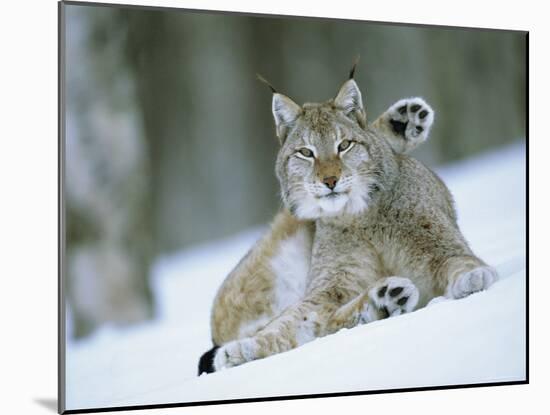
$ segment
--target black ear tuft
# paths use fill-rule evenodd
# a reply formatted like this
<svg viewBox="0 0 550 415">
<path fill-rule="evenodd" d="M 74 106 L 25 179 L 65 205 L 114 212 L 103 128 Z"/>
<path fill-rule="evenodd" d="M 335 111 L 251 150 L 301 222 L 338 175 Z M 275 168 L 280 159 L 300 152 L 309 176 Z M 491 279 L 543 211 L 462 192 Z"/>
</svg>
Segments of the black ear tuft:
<svg viewBox="0 0 550 415">
<path fill-rule="evenodd" d="M 216 372 L 213 365 L 214 357 L 216 352 L 219 348 L 219 346 L 214 345 L 213 348 L 204 353 L 201 357 L 199 361 L 198 370 L 199 377 L 203 372 L 210 373 Z"/>
<path fill-rule="evenodd" d="M 265 79 L 264 77 L 257 73 L 256 75 L 258 80 L 265 84 L 269 87 L 273 94 L 277 93 L 276 89 L 272 86 L 270 82 Z"/>
<path fill-rule="evenodd" d="M 360 59 L 360 55 L 358 54 L 355 59 L 352 67 L 349 74 L 349 79 L 353 79 L 355 74 L 356 69 Z"/>
</svg>

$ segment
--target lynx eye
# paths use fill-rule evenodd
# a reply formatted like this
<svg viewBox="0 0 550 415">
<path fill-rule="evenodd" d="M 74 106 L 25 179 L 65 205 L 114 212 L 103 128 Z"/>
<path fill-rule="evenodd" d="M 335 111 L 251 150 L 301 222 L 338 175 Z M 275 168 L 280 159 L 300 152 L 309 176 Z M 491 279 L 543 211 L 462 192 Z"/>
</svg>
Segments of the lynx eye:
<svg viewBox="0 0 550 415">
<path fill-rule="evenodd" d="M 338 146 L 338 152 L 340 153 L 345 151 L 351 147 L 352 143 L 350 140 L 342 140 Z"/>
<path fill-rule="evenodd" d="M 307 158 L 312 158 L 314 155 L 312 151 L 308 148 L 304 148 L 306 147 L 299 149 L 298 151 L 301 155 Z"/>
</svg>

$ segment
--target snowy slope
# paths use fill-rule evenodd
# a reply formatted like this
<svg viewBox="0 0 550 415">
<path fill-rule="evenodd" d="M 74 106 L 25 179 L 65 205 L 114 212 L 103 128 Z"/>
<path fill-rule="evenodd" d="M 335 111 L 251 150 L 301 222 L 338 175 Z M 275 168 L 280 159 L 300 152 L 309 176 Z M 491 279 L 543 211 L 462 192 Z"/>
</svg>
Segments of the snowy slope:
<svg viewBox="0 0 550 415">
<path fill-rule="evenodd" d="M 104 328 L 91 338 L 67 346 L 67 409 L 308 394 L 520 380 L 525 378 L 525 340 L 526 228 L 525 149 L 523 145 L 516 145 L 500 151 L 438 170 L 455 196 L 462 230 L 475 252 L 499 271 L 501 279 L 489 290 L 461 300 L 439 302 L 410 314 L 342 331 L 314 341 L 295 350 L 217 373 L 196 377 L 198 357 L 210 347 L 209 313 L 214 294 L 227 273 L 261 234 L 262 229 L 255 229 L 225 240 L 192 249 L 158 261 L 153 270 L 154 291 L 159 305 L 156 320 L 127 329 Z"/>
</svg>

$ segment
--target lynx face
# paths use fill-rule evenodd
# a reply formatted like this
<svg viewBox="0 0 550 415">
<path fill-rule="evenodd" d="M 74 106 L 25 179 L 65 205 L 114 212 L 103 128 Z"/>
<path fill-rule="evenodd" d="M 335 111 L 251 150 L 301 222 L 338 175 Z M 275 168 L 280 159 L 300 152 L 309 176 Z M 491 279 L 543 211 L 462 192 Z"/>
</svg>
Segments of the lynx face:
<svg viewBox="0 0 550 415">
<path fill-rule="evenodd" d="M 304 104 L 301 108 L 283 95 L 275 94 L 273 108 L 278 134 L 282 144 L 277 160 L 276 172 L 281 185 L 282 198 L 287 208 L 300 219 L 315 219 L 343 214 L 359 214 L 366 209 L 373 194 L 381 188 L 381 156 L 384 152 L 383 145 L 377 137 L 365 129 L 365 121 L 360 92 L 352 78 L 345 83 L 337 97 L 323 104 Z"/>
</svg>

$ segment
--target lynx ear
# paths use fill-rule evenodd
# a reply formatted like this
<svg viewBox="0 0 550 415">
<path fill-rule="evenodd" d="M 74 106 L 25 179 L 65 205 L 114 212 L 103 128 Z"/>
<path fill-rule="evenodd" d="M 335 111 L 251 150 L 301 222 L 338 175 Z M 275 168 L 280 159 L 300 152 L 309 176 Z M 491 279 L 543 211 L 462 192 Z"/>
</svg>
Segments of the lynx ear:
<svg viewBox="0 0 550 415">
<path fill-rule="evenodd" d="M 361 128 L 366 128 L 366 116 L 363 105 L 361 93 L 357 84 L 354 79 L 351 78 L 343 84 L 334 101 L 335 107 L 343 111 L 345 115 L 357 121 Z"/>
<path fill-rule="evenodd" d="M 301 108 L 289 98 L 279 93 L 273 93 L 272 110 L 275 122 L 277 136 L 281 144 L 284 142 L 289 126 L 297 119 L 301 112 Z"/>
</svg>

